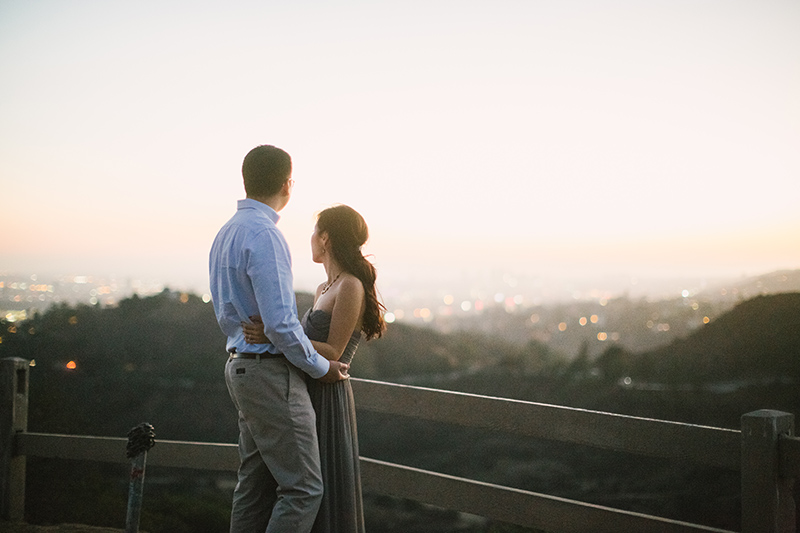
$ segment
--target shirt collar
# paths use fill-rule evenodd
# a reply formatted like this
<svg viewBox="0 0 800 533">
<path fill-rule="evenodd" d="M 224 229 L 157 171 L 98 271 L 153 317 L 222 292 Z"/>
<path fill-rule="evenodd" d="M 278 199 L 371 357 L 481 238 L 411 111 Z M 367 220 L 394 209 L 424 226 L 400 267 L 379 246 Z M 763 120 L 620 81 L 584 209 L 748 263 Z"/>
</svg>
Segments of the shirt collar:
<svg viewBox="0 0 800 533">
<path fill-rule="evenodd" d="M 275 224 L 280 220 L 280 215 L 271 207 L 259 201 L 248 198 L 238 200 L 237 210 L 250 209 L 254 209 L 263 213 L 271 219 Z"/>
</svg>

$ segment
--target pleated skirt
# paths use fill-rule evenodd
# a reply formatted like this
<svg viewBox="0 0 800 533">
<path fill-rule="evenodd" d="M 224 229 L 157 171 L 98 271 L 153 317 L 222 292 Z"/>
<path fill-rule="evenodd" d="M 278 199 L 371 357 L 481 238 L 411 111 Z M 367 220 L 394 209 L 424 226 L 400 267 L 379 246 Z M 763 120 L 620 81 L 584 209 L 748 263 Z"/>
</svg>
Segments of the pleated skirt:
<svg viewBox="0 0 800 533">
<path fill-rule="evenodd" d="M 355 404 L 349 379 L 330 384 L 308 379 L 309 392 L 316 417 L 324 491 L 322 503 L 311 533 L 364 533 L 365 529 L 364 523 Z"/>
</svg>

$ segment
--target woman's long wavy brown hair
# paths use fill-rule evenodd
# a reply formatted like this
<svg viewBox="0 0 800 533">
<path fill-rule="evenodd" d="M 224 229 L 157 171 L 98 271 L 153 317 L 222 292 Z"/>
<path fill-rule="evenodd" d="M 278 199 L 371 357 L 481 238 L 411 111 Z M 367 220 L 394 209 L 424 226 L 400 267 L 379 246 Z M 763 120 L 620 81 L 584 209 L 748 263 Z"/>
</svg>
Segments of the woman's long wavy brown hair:
<svg viewBox="0 0 800 533">
<path fill-rule="evenodd" d="M 366 306 L 361 328 L 367 340 L 381 336 L 386 328 L 386 324 L 383 317 L 385 306 L 379 301 L 376 286 L 376 270 L 373 264 L 365 258 L 361 250 L 362 245 L 366 242 L 369 236 L 367 224 L 361 215 L 349 206 L 343 205 L 336 205 L 320 212 L 317 218 L 317 227 L 320 232 L 327 233 L 331 246 L 331 252 L 334 259 L 343 269 L 360 280 L 365 291 Z"/>
</svg>

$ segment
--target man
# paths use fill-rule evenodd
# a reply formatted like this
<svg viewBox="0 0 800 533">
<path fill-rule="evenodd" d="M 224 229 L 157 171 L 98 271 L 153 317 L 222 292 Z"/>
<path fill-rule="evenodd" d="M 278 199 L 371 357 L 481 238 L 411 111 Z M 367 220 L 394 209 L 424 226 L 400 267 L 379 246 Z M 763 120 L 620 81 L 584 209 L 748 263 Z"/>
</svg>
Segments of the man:
<svg viewBox="0 0 800 533">
<path fill-rule="evenodd" d="M 292 188 L 290 155 L 278 148 L 265 145 L 252 149 L 244 159 L 242 171 L 247 199 L 239 200 L 237 213 L 219 230 L 210 252 L 210 285 L 216 317 L 227 338 L 228 359 L 225 374 L 230 395 L 239 413 L 239 443 L 240 465 L 233 500 L 230 531 L 234 533 L 277 532 L 307 532 L 311 529 L 321 501 L 322 487 L 315 419 L 303 373 L 330 383 L 347 377 L 348 365 L 325 359 L 316 352 L 298 320 L 288 244 L 277 226 L 278 214 L 289 202 Z M 260 314 L 270 344 L 248 345 L 244 338 L 240 323 Z"/>
</svg>

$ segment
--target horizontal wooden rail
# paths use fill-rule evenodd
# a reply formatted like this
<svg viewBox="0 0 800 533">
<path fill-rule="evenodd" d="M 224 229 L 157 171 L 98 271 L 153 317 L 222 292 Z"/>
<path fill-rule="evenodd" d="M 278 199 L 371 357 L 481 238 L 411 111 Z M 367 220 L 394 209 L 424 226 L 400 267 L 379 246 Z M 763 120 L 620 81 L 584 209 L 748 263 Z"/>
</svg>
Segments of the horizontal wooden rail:
<svg viewBox="0 0 800 533">
<path fill-rule="evenodd" d="M 743 532 L 788 531 L 794 526 L 793 514 L 785 512 L 792 495 L 783 482 L 800 476 L 800 439 L 794 436 L 794 415 L 775 411 L 757 411 L 743 415 L 741 431 L 658 420 L 565 407 L 352 378 L 352 384 L 358 409 L 438 422 L 657 457 L 685 460 L 742 472 Z M 362 479 L 366 491 L 404 498 L 514 524 L 562 533 L 595 532 L 654 532 L 658 533 L 725 532 L 717 529 L 470 480 L 361 457 Z M 130 463 L 125 453 L 128 439 L 35 433 L 27 432 L 27 361 L 15 358 L 0 360 L 0 398 L 3 402 L 0 455 L 3 476 L 0 480 L 0 516 L 20 521 L 24 515 L 24 458 L 29 456 L 122 463 Z M 159 440 L 147 455 L 148 465 L 234 472 L 239 464 L 237 445 Z"/>
<path fill-rule="evenodd" d="M 582 533 L 588 531 L 595 533 L 642 532 L 655 533 L 682 533 L 705 532 L 732 533 L 725 530 L 645 515 L 507 487 L 490 484 L 366 458 L 361 458 L 362 481 L 365 490 L 426 503 L 439 507 L 473 514 L 508 523 L 562 533 Z"/>
<path fill-rule="evenodd" d="M 98 437 L 44 433 L 23 432 L 16 436 L 16 455 L 105 462 L 112 463 L 128 463 L 124 450 L 128 439 L 116 437 Z M 206 442 L 194 442 L 163 440 L 156 440 L 158 446 L 148 451 L 148 461 L 150 465 L 208 470 L 235 471 L 239 463 L 239 457 L 236 444 L 217 444 Z M 800 437 L 783 437 L 780 441 L 779 454 L 781 475 L 785 477 L 800 477 Z"/>
<path fill-rule="evenodd" d="M 413 500 L 443 508 L 464 512 L 518 525 L 566 533 L 584 532 L 590 523 L 593 532 L 643 531 L 658 533 L 730 532 L 722 530 L 589 504 L 567 499 L 465 479 L 362 457 L 361 462 L 362 481 L 365 491 Z M 125 455 L 127 439 L 38 433 L 20 433 L 16 439 L 17 454 L 32 457 L 54 458 L 68 460 L 86 460 L 125 464 L 131 462 Z M 174 467 L 235 472 L 239 463 L 237 445 L 158 440 L 147 456 L 148 466 Z"/>
<path fill-rule="evenodd" d="M 559 406 L 387 383 L 361 379 L 351 379 L 357 407 L 366 410 L 496 431 L 503 431 L 519 435 L 610 449 L 628 453 L 665 458 L 682 459 L 706 465 L 735 470 L 741 469 L 741 431 L 614 414 Z"/>
<path fill-rule="evenodd" d="M 21 455 L 76 460 L 85 460 L 116 463 L 130 463 L 126 455 L 126 446 L 129 439 L 119 438 L 50 434 L 26 432 L 16 436 L 16 455 Z M 236 444 L 225 444 L 162 440 L 156 440 L 156 445 L 148 451 L 147 462 L 148 466 L 159 466 L 235 472 L 239 464 L 238 448 Z"/>
<path fill-rule="evenodd" d="M 507 432 L 520 435 L 581 444 L 625 452 L 659 457 L 692 459 L 701 464 L 724 467 L 735 470 L 740 468 L 740 431 L 619 415 L 593 411 L 392 384 L 352 378 L 356 404 L 360 409 Z M 33 433 L 24 433 L 17 436 L 18 454 L 115 462 L 126 462 L 124 454 L 126 439 Z M 157 440 L 157 446 L 148 453 L 149 464 L 216 470 L 229 470 L 238 463 L 236 445 Z M 800 461 L 800 438 L 784 438 L 781 442 L 784 469 L 795 477 Z"/>
</svg>

